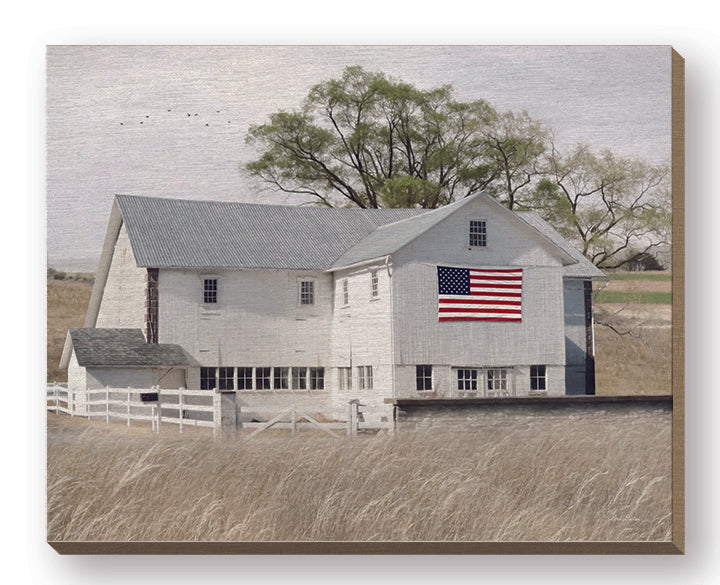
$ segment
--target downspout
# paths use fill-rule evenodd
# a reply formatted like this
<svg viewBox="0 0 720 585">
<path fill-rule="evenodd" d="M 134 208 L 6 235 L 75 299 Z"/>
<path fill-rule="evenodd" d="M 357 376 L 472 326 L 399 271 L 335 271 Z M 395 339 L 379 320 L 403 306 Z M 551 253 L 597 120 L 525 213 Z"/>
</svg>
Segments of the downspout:
<svg viewBox="0 0 720 585">
<path fill-rule="evenodd" d="M 394 307 L 394 289 L 392 277 L 393 272 L 392 267 L 391 257 L 389 254 L 385 259 L 385 266 L 388 276 L 390 293 L 389 291 L 390 303 L 390 348 L 391 370 L 391 397 L 396 399 L 396 392 L 395 383 L 396 377 L 395 360 L 395 346 L 394 323 L 395 318 Z M 393 412 L 393 421 L 395 418 L 395 412 Z"/>
<path fill-rule="evenodd" d="M 584 295 L 586 339 L 585 388 L 585 394 L 594 395 L 596 390 L 595 377 L 594 327 L 593 302 L 592 280 L 584 280 Z"/>
</svg>

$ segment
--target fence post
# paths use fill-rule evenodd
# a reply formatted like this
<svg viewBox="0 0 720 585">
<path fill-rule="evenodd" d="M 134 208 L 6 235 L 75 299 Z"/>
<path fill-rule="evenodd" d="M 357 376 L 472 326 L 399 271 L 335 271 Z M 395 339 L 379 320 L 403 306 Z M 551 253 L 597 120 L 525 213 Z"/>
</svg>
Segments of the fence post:
<svg viewBox="0 0 720 585">
<path fill-rule="evenodd" d="M 291 435 L 295 435 L 297 431 L 297 418 L 296 407 L 294 406 L 292 407 L 291 416 Z"/>
<path fill-rule="evenodd" d="M 110 420 L 109 412 L 110 408 L 109 399 L 109 386 L 106 386 L 106 393 L 105 397 L 106 407 L 106 423 L 109 424 Z M 88 394 L 88 398 L 90 396 L 89 392 Z M 90 406 L 88 402 L 88 404 L 88 409 Z"/>
<path fill-rule="evenodd" d="M 236 431 L 237 425 L 237 396 L 235 390 L 221 390 L 215 389 L 213 397 L 213 419 L 214 437 L 217 437 L 219 431 L 222 436 L 228 436 Z"/>
<path fill-rule="evenodd" d="M 159 435 L 162 421 L 162 396 L 160 388 L 158 386 L 158 397 L 157 414 L 158 416 L 156 426 L 157 432 Z"/>
<path fill-rule="evenodd" d="M 183 408 L 184 401 L 183 393 L 184 387 L 180 387 L 178 395 L 178 406 L 179 428 L 180 432 L 183 432 L 183 421 L 184 417 Z"/>
<path fill-rule="evenodd" d="M 357 436 L 358 428 L 358 405 L 357 401 L 350 401 L 349 405 L 348 414 L 348 419 L 347 434 L 349 437 L 353 437 Z"/>
</svg>

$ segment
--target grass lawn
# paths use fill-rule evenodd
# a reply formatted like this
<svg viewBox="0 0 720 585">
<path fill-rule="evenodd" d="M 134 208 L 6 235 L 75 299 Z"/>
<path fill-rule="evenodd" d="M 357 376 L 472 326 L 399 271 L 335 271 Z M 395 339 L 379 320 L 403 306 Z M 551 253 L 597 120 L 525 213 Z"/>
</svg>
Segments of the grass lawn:
<svg viewBox="0 0 720 585">
<path fill-rule="evenodd" d="M 608 280 L 637 280 L 660 281 L 671 281 L 672 277 L 671 273 L 664 272 L 660 273 L 656 272 L 619 272 L 615 273 L 607 273 Z"/>
<path fill-rule="evenodd" d="M 595 293 L 595 303 L 612 303 L 616 304 L 620 303 L 637 304 L 672 304 L 672 293 L 644 291 L 622 291 L 602 290 Z"/>
</svg>

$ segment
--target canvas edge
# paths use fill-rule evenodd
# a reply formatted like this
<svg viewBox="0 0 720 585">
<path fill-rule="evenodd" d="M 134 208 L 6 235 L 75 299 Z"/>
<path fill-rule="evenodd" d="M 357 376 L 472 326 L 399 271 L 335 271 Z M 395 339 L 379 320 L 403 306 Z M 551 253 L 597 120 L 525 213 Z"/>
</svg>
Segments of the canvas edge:
<svg viewBox="0 0 720 585">
<path fill-rule="evenodd" d="M 672 47 L 671 52 L 672 117 L 671 124 L 672 140 L 671 157 L 672 213 L 672 393 L 673 397 L 672 424 L 672 542 L 682 555 L 685 551 L 685 376 L 685 300 L 684 296 L 685 274 L 684 252 L 685 248 L 685 217 L 684 213 L 685 195 L 685 59 Z"/>
</svg>

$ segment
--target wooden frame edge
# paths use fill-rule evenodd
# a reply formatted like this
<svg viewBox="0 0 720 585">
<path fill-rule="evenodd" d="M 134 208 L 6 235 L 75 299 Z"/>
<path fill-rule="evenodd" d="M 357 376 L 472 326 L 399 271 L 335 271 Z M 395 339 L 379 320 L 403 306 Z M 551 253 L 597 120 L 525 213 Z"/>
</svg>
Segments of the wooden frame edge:
<svg viewBox="0 0 720 585">
<path fill-rule="evenodd" d="M 49 542 L 49 545 L 61 555 L 94 555 L 117 554 L 144 555 L 173 555 L 177 554 L 196 555 L 280 554 L 287 555 L 354 555 L 361 554 L 384 555 L 423 555 L 432 554 L 455 555 L 476 555 L 480 554 L 503 555 L 521 554 L 526 555 L 590 555 L 594 554 L 635 555 L 684 554 L 673 542 L 462 542 L 231 542 Z"/>
<path fill-rule="evenodd" d="M 671 47 L 671 67 L 672 111 L 671 130 L 672 134 L 671 167 L 672 213 L 672 390 L 673 402 L 672 425 L 672 543 L 680 553 L 684 553 L 685 541 L 685 463 L 684 459 L 685 441 L 685 407 L 685 336 L 684 291 L 685 275 L 684 252 L 685 222 L 684 206 L 685 202 L 685 89 L 684 58 Z"/>
</svg>

